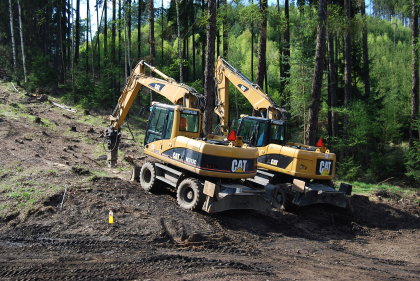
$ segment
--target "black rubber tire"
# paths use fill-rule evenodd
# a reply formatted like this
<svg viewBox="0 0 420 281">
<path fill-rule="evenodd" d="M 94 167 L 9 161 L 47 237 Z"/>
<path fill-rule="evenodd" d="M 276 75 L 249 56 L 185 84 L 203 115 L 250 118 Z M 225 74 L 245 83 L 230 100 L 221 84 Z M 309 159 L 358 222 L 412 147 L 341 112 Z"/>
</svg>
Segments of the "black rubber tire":
<svg viewBox="0 0 420 281">
<path fill-rule="evenodd" d="M 139 178 L 140 178 L 140 184 L 143 189 L 148 192 L 152 192 L 153 193 L 159 191 L 159 190 L 161 186 L 160 182 L 156 179 L 156 170 L 154 164 L 150 162 L 147 162 L 142 165 Z"/>
<path fill-rule="evenodd" d="M 289 212 L 297 209 L 297 206 L 292 202 L 294 197 L 292 191 L 289 191 L 288 188 L 284 187 L 280 187 L 276 196 L 276 200 L 280 207 L 278 208 Z"/>
<path fill-rule="evenodd" d="M 191 210 L 195 211 L 201 208 L 204 202 L 203 188 L 203 184 L 199 180 L 192 178 L 186 178 L 178 185 L 177 192 L 177 201 L 180 207 L 187 210 Z"/>
</svg>

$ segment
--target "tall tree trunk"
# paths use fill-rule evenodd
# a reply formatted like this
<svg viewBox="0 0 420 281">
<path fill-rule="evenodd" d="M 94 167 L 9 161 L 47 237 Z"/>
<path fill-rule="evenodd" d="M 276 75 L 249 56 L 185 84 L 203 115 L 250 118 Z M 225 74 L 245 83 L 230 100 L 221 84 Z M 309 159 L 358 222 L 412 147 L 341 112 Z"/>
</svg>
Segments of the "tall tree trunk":
<svg viewBox="0 0 420 281">
<path fill-rule="evenodd" d="M 178 50 L 179 68 L 179 80 L 182 84 L 183 80 L 183 65 L 182 60 L 183 62 L 183 56 L 181 48 L 181 44 L 180 27 L 180 14 L 179 10 L 180 0 L 175 0 L 176 10 L 177 31 L 177 39 L 178 43 L 177 46 Z"/>
<path fill-rule="evenodd" d="M 204 31 L 203 31 L 200 37 L 201 39 L 201 57 L 202 75 L 202 80 L 203 86 L 204 88 L 205 74 L 204 76 L 205 70 L 205 59 L 206 51 L 205 53 L 206 45 L 206 35 Z M 201 0 L 201 10 L 203 16 L 205 12 L 205 1 L 203 0 Z"/>
<path fill-rule="evenodd" d="M 204 79 L 204 94 L 206 99 L 206 103 L 204 117 L 204 126 L 203 130 L 206 135 L 211 133 L 212 129 L 213 114 L 215 98 L 215 84 L 214 80 L 215 54 L 215 40 L 217 28 L 216 25 L 216 0 L 208 0 L 208 13 L 207 38 L 206 57 Z"/>
<path fill-rule="evenodd" d="M 137 29 L 138 27 L 137 34 L 138 39 L 137 42 L 137 57 L 139 61 L 141 57 L 141 19 L 142 11 L 141 9 L 142 1 L 140 0 L 138 2 L 138 16 Z"/>
<path fill-rule="evenodd" d="M 87 21 L 86 36 L 86 70 L 86 74 L 88 73 L 89 69 L 89 0 L 87 0 L 86 20 Z"/>
<path fill-rule="evenodd" d="M 259 59 L 258 63 L 257 84 L 263 89 L 264 84 L 264 80 L 266 72 L 266 47 L 267 25 L 267 0 L 260 0 L 260 5 L 261 21 L 259 31 L 259 48 L 258 55 Z"/>
<path fill-rule="evenodd" d="M 128 4 L 127 12 L 127 16 L 126 14 L 127 19 L 128 37 L 128 47 L 127 52 L 128 66 L 129 72 L 131 69 L 131 44 L 132 40 L 131 31 L 132 24 L 131 13 L 131 0 L 127 0 L 127 6 Z"/>
<path fill-rule="evenodd" d="M 419 103 L 419 54 L 418 35 L 419 37 L 418 22 L 418 4 L 416 0 L 412 0 L 412 5 L 411 9 L 412 15 L 411 23 L 412 27 L 412 89 L 411 93 L 412 97 L 411 123 L 409 139 L 409 143 L 412 148 L 415 140 L 420 138 L 419 124 L 418 119 L 419 111 L 418 113 Z"/>
<path fill-rule="evenodd" d="M 111 61 L 113 66 L 117 65 L 116 64 L 116 20 L 117 22 L 116 13 L 116 9 L 117 11 L 116 4 L 116 0 L 112 0 L 112 15 L 111 34 Z"/>
<path fill-rule="evenodd" d="M 282 57 L 283 51 L 281 30 L 281 26 L 282 25 L 278 24 L 276 29 L 277 33 L 278 54 L 279 58 L 279 86 L 281 90 L 282 83 L 281 81 L 283 76 L 282 75 L 282 65 L 283 55 Z M 281 18 L 280 4 L 280 2 L 281 1 L 277 0 L 276 7 L 277 5 L 277 17 L 280 18 Z M 283 97 L 283 101 L 286 101 L 286 97 Z"/>
<path fill-rule="evenodd" d="M 365 94 L 366 96 L 370 96 L 370 83 L 369 64 L 368 43 L 368 38 L 367 21 L 365 13 L 365 0 L 361 0 L 361 14 L 364 22 L 362 30 L 362 38 L 363 60 L 363 77 L 365 89 Z"/>
<path fill-rule="evenodd" d="M 223 57 L 228 58 L 228 46 L 229 48 L 228 39 L 228 30 L 227 11 L 227 0 L 222 0 L 223 9 L 224 9 L 222 24 L 223 24 L 223 32 L 222 36 L 223 42 Z"/>
<path fill-rule="evenodd" d="M 254 81 L 254 23 L 255 22 L 251 21 L 251 80 Z M 254 2 L 255 1 L 251 0 L 251 3 L 254 4 Z"/>
<path fill-rule="evenodd" d="M 216 23 L 216 55 L 217 57 L 220 56 L 220 29 L 218 25 Z M 216 0 L 216 10 L 218 10 L 220 5 L 220 0 Z"/>
<path fill-rule="evenodd" d="M 64 83 L 65 76 L 64 72 L 65 72 L 64 64 L 63 41 L 63 28 L 62 24 L 63 16 L 62 17 L 63 9 L 63 0 L 58 0 L 57 3 L 56 17 L 57 21 L 57 34 L 56 32 L 57 38 L 57 53 L 59 72 L 59 81 L 60 83 Z"/>
<path fill-rule="evenodd" d="M 77 66 L 78 63 L 80 51 L 80 0 L 76 0 L 76 10 L 75 35 L 75 47 L 74 62 Z"/>
<path fill-rule="evenodd" d="M 104 0 L 104 54 L 105 62 L 107 61 L 108 55 L 108 30 L 107 13 L 107 4 L 108 0 Z"/>
<path fill-rule="evenodd" d="M 337 87 L 338 80 L 337 77 L 337 70 L 334 53 L 334 38 L 332 32 L 327 32 L 328 40 L 328 54 L 329 62 L 328 97 L 328 104 L 329 108 L 328 111 L 329 135 L 333 137 L 337 136 L 336 127 L 336 122 L 335 109 L 337 105 L 336 103 Z"/>
<path fill-rule="evenodd" d="M 195 43 L 196 45 L 195 38 L 195 13 L 194 0 L 191 0 L 192 12 L 192 73 L 193 81 L 197 80 L 196 79 L 196 48 Z"/>
<path fill-rule="evenodd" d="M 314 145 L 316 141 L 317 134 L 318 128 L 318 119 L 320 104 L 320 99 L 322 84 L 322 80 L 324 64 L 325 46 L 325 40 L 326 12 L 326 0 L 319 0 L 318 23 L 317 32 L 316 55 L 316 61 L 313 78 L 311 93 L 311 102 L 309 108 L 309 121 L 306 142 L 310 145 Z"/>
<path fill-rule="evenodd" d="M 286 87 L 290 77 L 290 26 L 289 5 L 289 0 L 285 0 L 285 20 L 286 28 L 284 34 L 284 45 L 282 49 L 283 52 L 282 57 L 281 75 L 280 86 L 280 93 L 284 93 L 284 91 Z M 288 94 L 285 98 L 286 104 L 287 102 L 288 104 L 289 100 Z"/>
<path fill-rule="evenodd" d="M 98 63 L 97 68 L 98 66 L 98 78 L 101 70 L 100 60 L 101 62 L 101 58 L 100 49 L 101 51 L 100 44 L 100 24 L 99 13 L 99 9 L 100 5 L 98 4 L 101 3 L 97 0 L 96 1 L 96 6 L 97 24 L 97 37 L 96 35 L 97 43 L 97 52 L 98 60 L 97 58 Z"/>
<path fill-rule="evenodd" d="M 20 0 L 17 0 L 18 8 L 19 25 L 20 37 L 21 43 L 22 59 L 24 75 L 24 78 L 25 86 L 27 86 L 27 81 L 28 83 L 27 77 L 26 60 L 24 48 L 24 40 L 23 33 L 22 16 L 21 9 Z"/>
<path fill-rule="evenodd" d="M 150 61 L 153 66 L 154 64 L 156 55 L 155 44 L 154 25 L 154 5 L 153 0 L 149 0 L 149 48 Z M 152 104 L 153 98 L 153 93 L 154 92 L 150 91 L 150 104 Z"/>
<path fill-rule="evenodd" d="M 67 69 L 71 70 L 70 69 L 72 64 L 72 41 L 73 43 L 72 36 L 71 24 L 72 20 L 72 0 L 67 0 L 67 44 Z"/>
<path fill-rule="evenodd" d="M 161 2 L 161 63 L 163 66 L 164 62 L 164 29 L 164 6 L 163 0 Z"/>
<path fill-rule="evenodd" d="M 116 0 L 112 0 L 112 13 L 111 34 L 111 67 L 113 68 L 117 65 L 116 62 L 116 27 L 117 17 L 116 19 L 117 13 Z M 111 78 L 112 84 L 113 92 L 118 94 L 119 90 L 117 84 L 117 80 L 119 80 L 119 76 L 114 73 L 112 73 L 112 80 Z"/>
<path fill-rule="evenodd" d="M 121 89 L 120 81 L 122 76 L 121 71 L 122 73 L 121 69 L 122 61 L 121 63 L 122 51 L 122 47 L 121 45 L 123 41 L 122 36 L 122 26 L 124 26 L 124 30 L 125 32 L 125 27 L 126 25 L 121 23 L 122 19 L 122 9 L 123 9 L 122 5 L 121 0 L 118 0 L 118 23 L 117 27 L 118 35 L 118 51 L 117 58 L 118 68 L 117 66 L 118 71 L 117 88 Z M 124 63 L 124 70 L 126 73 L 127 69 L 127 65 L 128 64 Z M 124 44 L 125 42 L 125 38 L 127 37 L 124 37 Z"/>
<path fill-rule="evenodd" d="M 14 33 L 13 17 L 12 4 L 11 0 L 9 0 L 9 7 L 10 23 L 10 27 L 12 46 L 13 65 L 13 70 L 15 75 L 17 70 L 16 53 L 16 49 Z"/>
<path fill-rule="evenodd" d="M 95 69 L 94 56 L 95 48 L 93 43 L 92 26 L 91 20 L 90 9 L 89 0 L 87 0 L 87 10 L 88 15 L 87 19 L 88 25 L 88 34 L 90 34 L 90 38 L 89 40 L 89 36 L 87 37 L 88 39 L 88 44 L 90 40 L 91 47 L 91 67 L 93 82 L 95 86 Z"/>
<path fill-rule="evenodd" d="M 351 61 L 351 33 L 350 29 L 351 15 L 351 0 L 344 0 L 344 11 L 346 15 L 348 25 L 345 32 L 344 45 L 344 58 L 345 62 L 344 81 L 344 103 L 346 107 L 349 103 L 351 99 L 351 72 L 352 68 Z"/>
</svg>

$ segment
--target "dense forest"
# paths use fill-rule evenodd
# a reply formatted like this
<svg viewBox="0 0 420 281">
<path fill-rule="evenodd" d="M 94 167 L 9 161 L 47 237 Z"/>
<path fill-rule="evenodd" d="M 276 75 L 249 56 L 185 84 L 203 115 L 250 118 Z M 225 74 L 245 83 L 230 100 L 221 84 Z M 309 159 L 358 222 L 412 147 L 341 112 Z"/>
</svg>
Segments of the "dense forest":
<svg viewBox="0 0 420 281">
<path fill-rule="evenodd" d="M 0 71 L 30 91 L 61 96 L 66 102 L 100 110 L 109 110 L 114 106 L 131 70 L 139 60 L 146 60 L 176 80 L 190 85 L 207 96 L 209 113 L 214 102 L 214 64 L 216 56 L 222 56 L 265 90 L 275 101 L 289 112 L 289 128 L 291 140 L 313 144 L 320 137 L 325 138 L 329 148 L 338 155 L 338 176 L 343 179 L 376 182 L 392 179 L 416 186 L 420 182 L 419 99 L 418 1 L 414 0 L 340 0 L 306 0 L 268 2 L 264 0 L 247 1 L 237 0 L 172 0 L 165 7 L 163 1 L 125 0 L 48 0 L 42 1 L 20 0 L 0 1 Z M 231 114 L 236 118 L 242 113 L 252 114 L 252 108 L 243 96 L 232 90 Z M 149 93 L 145 92 L 138 104 L 149 105 Z M 366 5 L 370 5 L 370 13 L 366 14 Z"/>
</svg>

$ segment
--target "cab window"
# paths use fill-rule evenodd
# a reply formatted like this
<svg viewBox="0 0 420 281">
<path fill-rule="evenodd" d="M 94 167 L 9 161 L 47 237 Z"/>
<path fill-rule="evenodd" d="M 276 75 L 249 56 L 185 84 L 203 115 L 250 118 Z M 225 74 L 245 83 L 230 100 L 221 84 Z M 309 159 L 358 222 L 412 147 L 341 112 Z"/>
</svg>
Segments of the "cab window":
<svg viewBox="0 0 420 281">
<path fill-rule="evenodd" d="M 153 107 L 149 120 L 148 124 L 144 143 L 147 144 L 157 140 L 166 139 L 170 138 L 171 134 L 173 119 L 173 111 L 168 109 L 164 108 Z"/>
<path fill-rule="evenodd" d="M 279 144 L 283 144 L 285 141 L 285 126 L 283 125 L 275 124 L 271 124 L 270 131 L 271 131 L 270 138 L 270 143 Z"/>
<path fill-rule="evenodd" d="M 254 126 L 256 122 L 248 119 L 241 119 L 238 127 L 238 131 L 237 134 L 242 137 L 244 142 L 249 144 Z"/>
<path fill-rule="evenodd" d="M 195 111 L 185 110 L 181 112 L 180 117 L 179 129 L 180 131 L 196 133 L 198 132 L 198 127 L 199 117 L 198 112 Z"/>
</svg>

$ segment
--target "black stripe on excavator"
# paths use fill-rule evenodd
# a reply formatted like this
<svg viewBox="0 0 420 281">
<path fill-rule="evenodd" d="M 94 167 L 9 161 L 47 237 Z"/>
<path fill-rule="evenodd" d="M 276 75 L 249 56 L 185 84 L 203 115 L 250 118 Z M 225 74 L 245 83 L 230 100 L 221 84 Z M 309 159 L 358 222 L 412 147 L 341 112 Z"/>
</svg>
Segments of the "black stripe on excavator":
<svg viewBox="0 0 420 281">
<path fill-rule="evenodd" d="M 167 157 L 174 160 L 178 161 L 193 167 L 205 170 L 218 172 L 229 173 L 233 173 L 248 174 L 256 172 L 256 159 L 246 159 L 226 157 L 216 156 L 204 154 L 198 152 L 190 149 L 184 148 L 173 148 L 162 152 L 163 156 Z"/>
<path fill-rule="evenodd" d="M 267 154 L 258 157 L 258 162 L 261 163 L 269 165 L 274 166 L 285 169 L 293 160 L 295 158 L 278 154 Z"/>
</svg>

